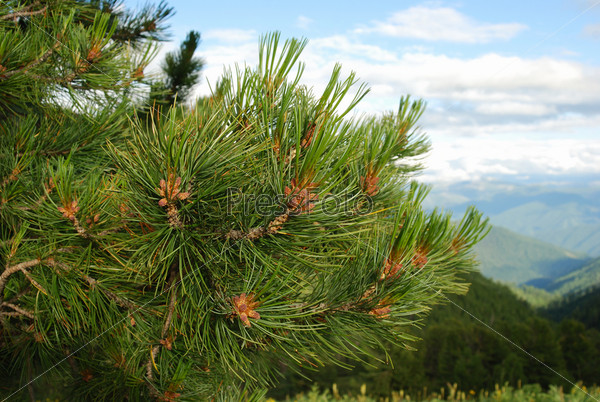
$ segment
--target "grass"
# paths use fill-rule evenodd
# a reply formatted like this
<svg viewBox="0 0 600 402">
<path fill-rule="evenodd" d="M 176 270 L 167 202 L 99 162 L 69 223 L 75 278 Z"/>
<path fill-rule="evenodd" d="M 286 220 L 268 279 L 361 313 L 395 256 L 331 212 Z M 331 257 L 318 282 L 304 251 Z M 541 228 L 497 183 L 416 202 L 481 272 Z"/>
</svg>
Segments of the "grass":
<svg viewBox="0 0 600 402">
<path fill-rule="evenodd" d="M 340 394 L 336 384 L 332 384 L 331 390 L 320 390 L 315 385 L 310 392 L 299 394 L 292 398 L 288 397 L 285 401 L 304 402 L 335 402 L 339 401 L 374 402 L 421 401 L 472 401 L 487 402 L 506 401 L 525 402 L 548 401 L 565 402 L 600 401 L 600 387 L 595 386 L 588 389 L 579 383 L 569 391 L 565 391 L 562 387 L 551 386 L 549 390 L 544 391 L 540 386 L 536 384 L 515 388 L 506 385 L 502 386 L 497 385 L 493 391 L 481 391 L 477 392 L 473 390 L 464 391 L 458 390 L 457 384 L 448 384 L 447 388 L 440 389 L 439 392 L 430 392 L 426 389 L 412 396 L 402 390 L 393 392 L 391 396 L 384 398 L 377 398 L 369 396 L 366 384 L 362 385 L 360 393 L 356 395 L 348 394 Z M 271 398 L 265 402 L 278 402 Z"/>
</svg>

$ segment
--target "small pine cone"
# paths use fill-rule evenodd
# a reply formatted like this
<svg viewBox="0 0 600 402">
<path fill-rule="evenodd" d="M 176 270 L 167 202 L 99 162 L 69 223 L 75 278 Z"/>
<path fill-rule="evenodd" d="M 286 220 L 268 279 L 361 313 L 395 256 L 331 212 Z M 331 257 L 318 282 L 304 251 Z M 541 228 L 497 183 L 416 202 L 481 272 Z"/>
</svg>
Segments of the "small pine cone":
<svg viewBox="0 0 600 402">
<path fill-rule="evenodd" d="M 255 240 L 261 238 L 265 233 L 265 229 L 262 227 L 258 227 L 251 229 L 247 236 L 247 239 L 251 240 Z"/>
<path fill-rule="evenodd" d="M 227 240 L 228 239 L 237 240 L 241 239 L 244 237 L 244 233 L 240 230 L 235 230 L 231 229 L 226 235 Z"/>
<path fill-rule="evenodd" d="M 167 204 L 167 214 L 169 223 L 172 228 L 183 229 L 183 224 L 180 219 L 178 214 L 178 210 L 176 206 L 172 203 L 168 203 L 170 204 Z"/>
<path fill-rule="evenodd" d="M 282 228 L 284 223 L 286 223 L 289 218 L 289 214 L 287 212 L 284 214 L 279 216 L 269 223 L 267 231 L 267 233 L 272 234 L 276 233 L 278 231 Z"/>
</svg>

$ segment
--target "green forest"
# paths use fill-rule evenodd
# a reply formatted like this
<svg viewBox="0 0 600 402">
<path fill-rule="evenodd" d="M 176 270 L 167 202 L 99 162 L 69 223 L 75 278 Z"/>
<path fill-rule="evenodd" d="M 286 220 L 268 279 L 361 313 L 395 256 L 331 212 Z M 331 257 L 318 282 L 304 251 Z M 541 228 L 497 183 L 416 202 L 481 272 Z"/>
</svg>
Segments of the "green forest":
<svg viewBox="0 0 600 402">
<path fill-rule="evenodd" d="M 369 394 L 374 397 L 390 396 L 394 391 L 403 390 L 412 397 L 437 392 L 454 383 L 459 390 L 470 392 L 492 391 L 499 385 L 517 388 L 527 384 L 538 384 L 543 390 L 555 385 L 570 390 L 574 384 L 585 384 L 589 387 L 598 383 L 600 351 L 600 328 L 597 321 L 598 291 L 537 311 L 515 296 L 509 288 L 485 278 L 480 273 L 472 272 L 465 278 L 472 284 L 466 296 L 453 296 L 443 305 L 434 307 L 430 315 L 421 323 L 422 327 L 414 332 L 422 340 L 414 342 L 414 351 L 389 347 L 389 356 L 379 355 L 379 359 L 387 364 L 373 360 L 357 365 L 352 370 L 330 367 L 314 372 L 306 371 L 306 376 L 314 379 L 314 383 L 299 376 L 286 377 L 282 384 L 270 393 L 277 400 L 301 391 L 306 392 L 316 383 L 320 389 L 330 389 L 334 382 L 342 394 L 349 393 L 360 396 L 362 384 L 368 384 Z M 596 321 L 585 319 L 595 315 Z M 585 324 L 576 318 L 585 320 Z"/>
</svg>

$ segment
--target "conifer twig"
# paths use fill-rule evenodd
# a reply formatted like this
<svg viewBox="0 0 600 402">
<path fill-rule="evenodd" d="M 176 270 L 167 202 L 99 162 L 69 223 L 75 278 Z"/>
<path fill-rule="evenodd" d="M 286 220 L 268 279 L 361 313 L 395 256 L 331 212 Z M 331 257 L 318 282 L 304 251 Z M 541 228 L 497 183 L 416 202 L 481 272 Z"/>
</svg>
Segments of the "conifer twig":
<svg viewBox="0 0 600 402">
<path fill-rule="evenodd" d="M 226 239 L 231 239 L 235 240 L 246 239 L 253 241 L 263 237 L 268 234 L 275 234 L 281 229 L 283 224 L 289 220 L 290 213 L 286 210 L 284 214 L 278 216 L 270 222 L 268 225 L 256 227 L 251 229 L 246 233 L 240 230 L 232 229 L 225 235 Z"/>
<path fill-rule="evenodd" d="M 48 59 L 61 44 L 61 41 L 56 41 L 54 45 L 49 49 L 39 58 L 31 62 L 25 66 L 15 70 L 4 72 L 0 77 L 2 79 L 6 79 L 17 73 L 26 73 L 32 68 L 42 63 Z"/>
<path fill-rule="evenodd" d="M 12 266 L 7 266 L 5 270 L 0 274 L 0 305 L 3 301 L 3 292 L 9 277 L 15 273 L 20 271 L 24 273 L 30 282 L 38 289 L 42 290 L 43 288 L 40 289 L 41 285 L 31 278 L 26 270 L 33 267 L 45 262 L 51 264 L 55 262 L 51 256 L 47 260 L 42 260 L 38 258 L 31 260 L 19 263 Z M 59 252 L 72 252 L 71 248 L 65 248 L 56 249 L 54 253 Z M 19 298 L 22 295 L 18 295 Z"/>
<path fill-rule="evenodd" d="M 15 305 L 11 303 L 5 302 L 4 303 L 3 301 L 2 306 L 6 306 L 11 308 L 16 312 L 31 319 L 33 319 L 35 318 L 34 314 Z"/>
<path fill-rule="evenodd" d="M 105 294 L 108 298 L 112 300 L 120 306 L 130 310 L 133 310 L 137 308 L 137 306 L 128 300 L 120 297 L 111 291 L 107 289 L 98 288 L 100 291 Z M 98 281 L 95 279 L 87 275 L 82 275 L 83 279 L 89 283 L 92 288 L 96 288 Z"/>
<path fill-rule="evenodd" d="M 165 338 L 170 328 L 177 300 L 177 291 L 175 287 L 178 283 L 177 279 L 179 275 L 178 272 L 177 265 L 172 265 L 167 290 L 171 290 L 166 318 L 161 332 L 161 339 Z M 153 374 L 152 367 L 160 349 L 161 345 L 160 343 L 154 346 L 151 351 L 151 356 L 146 365 L 146 373 L 149 381 L 153 380 Z M 156 390 L 149 384 L 151 393 L 155 395 Z"/>
<path fill-rule="evenodd" d="M 12 266 L 8 266 L 0 275 L 0 303 L 4 302 L 3 301 L 3 292 L 9 277 L 15 273 L 35 266 L 41 263 L 42 260 L 36 258 L 32 260 L 16 264 Z"/>
<path fill-rule="evenodd" d="M 41 3 L 37 2 L 25 8 L 24 8 L 20 11 L 18 11 L 4 15 L 0 16 L 0 20 L 4 20 L 15 19 L 19 17 L 29 16 L 42 14 L 46 12 L 47 8 L 47 6 L 45 6 L 39 10 L 31 11 L 32 8 L 40 4 Z"/>
<path fill-rule="evenodd" d="M 9 300 L 8 303 L 13 303 L 17 301 L 24 295 L 28 293 L 31 289 L 29 285 L 26 286 L 26 287 L 22 289 L 19 293 Z"/>
<path fill-rule="evenodd" d="M 60 268 L 68 272 L 72 270 L 72 267 L 60 261 L 56 261 L 52 256 L 44 260 L 36 259 L 24 262 L 7 267 L 0 275 L 0 306 L 8 306 L 24 315 L 25 310 L 20 311 L 12 307 L 16 305 L 3 301 L 3 291 L 10 276 L 19 271 L 23 273 L 32 285 L 47 295 L 48 291 L 43 288 L 43 286 L 33 279 L 27 270 L 42 263 L 54 268 Z M 136 305 L 124 298 L 120 297 L 110 290 L 99 288 L 102 293 L 122 307 L 131 310 L 136 308 Z M 89 283 L 92 288 L 96 287 L 98 283 L 97 280 L 83 273 L 82 278 Z M 17 301 L 27 291 L 22 291 L 10 301 Z M 73 250 L 66 248 L 62 248 L 55 251 L 58 252 L 69 252 Z"/>
<path fill-rule="evenodd" d="M 128 300 L 121 297 L 109 290 L 98 287 L 99 291 L 103 293 L 111 300 L 115 301 L 115 303 L 126 309 L 132 310 L 137 308 L 137 306 Z M 45 261 L 45 263 L 53 267 L 58 267 L 68 272 L 73 268 L 66 264 L 59 261 L 54 260 L 53 258 L 50 258 Z M 93 290 L 98 286 L 98 281 L 89 275 L 83 274 L 82 277 L 90 286 Z"/>
</svg>

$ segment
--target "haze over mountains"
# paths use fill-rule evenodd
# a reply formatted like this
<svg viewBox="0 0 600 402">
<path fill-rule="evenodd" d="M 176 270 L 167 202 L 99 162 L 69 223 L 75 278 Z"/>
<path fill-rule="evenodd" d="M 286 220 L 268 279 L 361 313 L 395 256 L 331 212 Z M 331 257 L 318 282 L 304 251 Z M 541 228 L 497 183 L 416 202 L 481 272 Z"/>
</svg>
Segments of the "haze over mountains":
<svg viewBox="0 0 600 402">
<path fill-rule="evenodd" d="M 579 251 L 594 257 L 600 257 L 600 184 L 596 176 L 575 180 L 569 179 L 557 181 L 548 181 L 542 184 L 537 184 L 529 181 L 515 182 L 496 180 L 485 182 L 464 182 L 448 184 L 436 183 L 429 198 L 431 205 L 441 205 L 452 210 L 457 214 L 462 214 L 468 205 L 474 204 L 489 217 L 493 224 L 507 228 L 520 234 L 536 238 L 572 251 Z"/>
<path fill-rule="evenodd" d="M 476 246 L 481 272 L 489 278 L 522 286 L 527 285 L 559 295 L 580 291 L 600 284 L 600 212 L 600 184 L 597 177 L 555 178 L 532 178 L 520 182 L 497 180 L 491 180 L 486 182 L 436 183 L 427 200 L 428 206 L 440 206 L 453 211 L 455 217 L 460 217 L 468 205 L 475 205 L 488 216 L 494 227 L 488 236 Z"/>
<path fill-rule="evenodd" d="M 522 235 L 499 226 L 494 226 L 490 232 L 475 248 L 480 264 L 480 270 L 485 276 L 506 282 L 511 282 L 519 285 L 524 284 L 530 284 L 533 280 L 540 284 L 542 279 L 551 279 L 561 277 L 570 273 L 580 267 L 590 259 L 586 254 L 572 252 L 546 242 Z"/>
</svg>

